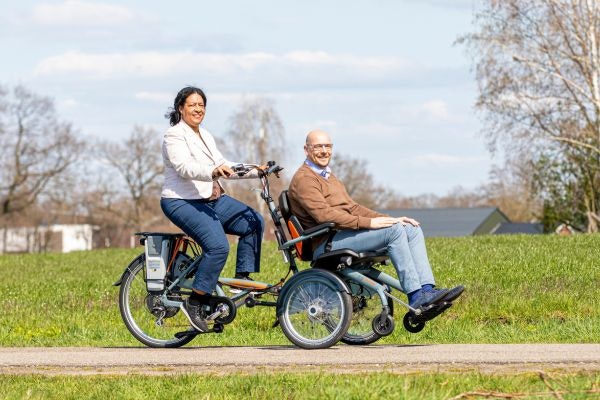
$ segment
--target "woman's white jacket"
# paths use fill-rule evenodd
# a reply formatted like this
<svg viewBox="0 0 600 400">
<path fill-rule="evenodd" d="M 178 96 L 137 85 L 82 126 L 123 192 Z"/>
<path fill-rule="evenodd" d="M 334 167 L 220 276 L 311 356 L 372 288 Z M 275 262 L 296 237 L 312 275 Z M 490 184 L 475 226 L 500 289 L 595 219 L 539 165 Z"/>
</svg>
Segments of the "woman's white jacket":
<svg viewBox="0 0 600 400">
<path fill-rule="evenodd" d="M 213 181 L 212 174 L 214 169 L 224 164 L 231 167 L 237 163 L 226 160 L 218 149 L 214 139 L 208 130 L 200 128 L 201 139 L 199 135 L 182 120 L 177 124 L 166 131 L 162 145 L 162 153 L 164 165 L 164 181 L 161 194 L 161 198 L 203 199 L 211 197 L 213 187 Z M 244 178 L 256 177 L 256 174 L 250 174 Z"/>
</svg>

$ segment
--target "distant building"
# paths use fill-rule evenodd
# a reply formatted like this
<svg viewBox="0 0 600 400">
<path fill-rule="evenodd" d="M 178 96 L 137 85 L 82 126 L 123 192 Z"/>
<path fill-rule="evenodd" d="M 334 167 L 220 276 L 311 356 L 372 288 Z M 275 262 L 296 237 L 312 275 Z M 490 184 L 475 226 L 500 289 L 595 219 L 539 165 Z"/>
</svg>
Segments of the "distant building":
<svg viewBox="0 0 600 400">
<path fill-rule="evenodd" d="M 525 233 L 543 233 L 542 224 L 513 223 L 496 207 L 479 207 L 477 208 L 413 208 L 386 210 L 379 210 L 383 213 L 396 217 L 405 216 L 413 218 L 420 222 L 425 236 L 430 237 L 447 237 L 466 236 L 486 234 Z"/>
<path fill-rule="evenodd" d="M 31 227 L 21 227 L 4 229 L 0 229 L 0 253 L 26 253 L 49 252 L 60 252 L 64 253 L 79 250 L 91 250 L 93 247 L 93 234 L 95 227 L 89 224 L 52 224 L 54 225 Z"/>
</svg>

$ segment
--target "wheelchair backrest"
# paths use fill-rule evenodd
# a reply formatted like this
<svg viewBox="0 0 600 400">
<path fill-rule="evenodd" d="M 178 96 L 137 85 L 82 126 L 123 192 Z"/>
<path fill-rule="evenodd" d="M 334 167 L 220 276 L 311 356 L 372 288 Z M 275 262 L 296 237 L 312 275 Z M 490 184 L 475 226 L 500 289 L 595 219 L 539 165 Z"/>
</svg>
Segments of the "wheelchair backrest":
<svg viewBox="0 0 600 400">
<path fill-rule="evenodd" d="M 282 216 L 285 221 L 287 222 L 291 214 L 291 208 L 289 204 L 288 191 L 289 190 L 282 190 L 282 191 L 279 196 L 279 208 Z"/>
<path fill-rule="evenodd" d="M 292 239 L 295 239 L 303 235 L 303 229 L 296 216 L 292 214 L 287 190 L 283 190 L 279 197 L 279 206 L 280 212 L 286 224 L 288 230 Z M 299 258 L 304 261 L 312 261 L 311 239 L 304 241 L 299 241 L 294 245 Z"/>
</svg>

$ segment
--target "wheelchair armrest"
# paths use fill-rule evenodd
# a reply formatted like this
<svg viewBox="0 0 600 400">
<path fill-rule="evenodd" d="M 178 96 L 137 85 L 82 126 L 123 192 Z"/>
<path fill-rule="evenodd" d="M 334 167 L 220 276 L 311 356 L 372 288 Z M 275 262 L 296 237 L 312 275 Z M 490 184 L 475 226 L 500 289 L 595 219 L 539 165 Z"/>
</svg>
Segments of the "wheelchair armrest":
<svg viewBox="0 0 600 400">
<path fill-rule="evenodd" d="M 327 223 L 320 224 L 309 229 L 307 229 L 303 231 L 303 235 L 309 235 L 322 229 L 328 228 L 323 233 L 323 234 L 328 232 L 332 230 L 335 226 L 334 222 L 329 222 Z"/>
<path fill-rule="evenodd" d="M 303 231 L 301 236 L 295 238 L 285 242 L 280 245 L 279 248 L 280 250 L 284 250 L 294 245 L 299 242 L 303 242 L 303 241 L 329 233 L 334 228 L 334 223 L 324 223 L 304 231 Z"/>
</svg>

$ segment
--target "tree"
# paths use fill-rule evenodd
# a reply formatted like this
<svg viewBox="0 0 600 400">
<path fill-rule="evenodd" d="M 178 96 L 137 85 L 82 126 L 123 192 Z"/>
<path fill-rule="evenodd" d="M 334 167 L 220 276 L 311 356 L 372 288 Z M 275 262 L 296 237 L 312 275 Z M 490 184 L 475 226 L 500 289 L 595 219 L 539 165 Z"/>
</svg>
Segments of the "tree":
<svg viewBox="0 0 600 400">
<path fill-rule="evenodd" d="M 281 165 L 285 165 L 287 149 L 285 131 L 281 120 L 271 100 L 264 98 L 243 99 L 238 109 L 230 117 L 230 128 L 226 135 L 226 141 L 219 141 L 227 150 L 226 158 L 235 161 L 255 163 L 265 163 L 271 160 L 277 161 Z M 264 217 L 268 213 L 264 203 L 260 198 L 260 194 L 256 191 L 252 194 L 251 189 L 256 187 L 256 183 L 249 181 L 239 181 L 227 186 L 227 190 L 238 199 L 251 204 L 255 208 L 259 210 Z M 272 182 L 271 186 L 274 196 L 282 189 L 283 183 L 280 179 Z"/>
<path fill-rule="evenodd" d="M 25 211 L 34 204 L 50 183 L 64 173 L 69 166 L 74 163 L 83 148 L 83 142 L 77 139 L 70 124 L 58 120 L 52 100 L 35 94 L 22 86 L 17 86 L 10 90 L 0 90 L 0 216 L 6 229 L 7 219 L 14 214 Z"/>
<path fill-rule="evenodd" d="M 510 156 L 509 160 L 526 159 L 536 166 L 566 166 L 569 173 L 581 189 L 578 200 L 584 209 L 589 231 L 598 231 L 600 196 L 600 3 L 596 0 L 486 0 L 475 18 L 478 30 L 459 39 L 458 43 L 465 43 L 474 55 L 476 75 L 480 92 L 476 105 L 483 113 L 486 124 L 484 130 L 491 151 L 502 145 Z M 550 182 L 541 182 L 541 196 L 551 196 L 555 191 L 543 190 Z M 539 162 L 549 158 L 553 163 Z M 559 179 L 554 184 L 567 180 Z"/>
<path fill-rule="evenodd" d="M 349 195 L 358 203 L 366 207 L 373 209 L 380 209 L 395 205 L 399 196 L 391 189 L 387 189 L 383 186 L 375 182 L 373 176 L 368 170 L 368 163 L 366 160 L 349 156 L 336 152 L 331 160 L 331 165 L 332 171 L 344 184 Z"/>
<path fill-rule="evenodd" d="M 162 215 L 144 217 L 143 211 L 151 208 L 151 203 L 158 203 L 160 183 L 158 179 L 163 170 L 163 163 L 160 148 L 162 139 L 156 130 L 139 126 L 135 126 L 130 135 L 122 143 L 104 142 L 100 144 L 101 161 L 115 171 L 122 179 L 125 191 L 130 199 L 131 210 L 123 210 L 119 207 L 111 207 L 112 212 L 121 214 L 129 226 L 142 230 L 146 226 Z M 112 181 L 113 191 L 106 187 L 99 192 L 111 196 L 114 190 L 114 181 Z"/>
<path fill-rule="evenodd" d="M 285 163 L 286 146 L 285 131 L 279 115 L 275 109 L 273 101 L 265 98 L 243 99 L 238 108 L 230 118 L 231 126 L 227 134 L 231 159 L 259 163 L 265 163 L 276 158 L 279 163 Z"/>
</svg>

